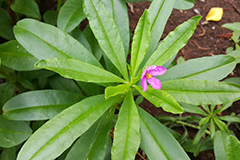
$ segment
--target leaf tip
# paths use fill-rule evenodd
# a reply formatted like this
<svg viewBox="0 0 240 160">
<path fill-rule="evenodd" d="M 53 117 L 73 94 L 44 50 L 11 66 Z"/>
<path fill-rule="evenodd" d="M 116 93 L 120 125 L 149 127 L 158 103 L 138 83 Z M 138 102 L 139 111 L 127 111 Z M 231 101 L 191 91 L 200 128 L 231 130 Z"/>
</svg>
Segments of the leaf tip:
<svg viewBox="0 0 240 160">
<path fill-rule="evenodd" d="M 35 69 L 36 68 L 41 68 L 41 63 L 45 60 L 40 60 L 38 61 L 34 64 Z"/>
</svg>

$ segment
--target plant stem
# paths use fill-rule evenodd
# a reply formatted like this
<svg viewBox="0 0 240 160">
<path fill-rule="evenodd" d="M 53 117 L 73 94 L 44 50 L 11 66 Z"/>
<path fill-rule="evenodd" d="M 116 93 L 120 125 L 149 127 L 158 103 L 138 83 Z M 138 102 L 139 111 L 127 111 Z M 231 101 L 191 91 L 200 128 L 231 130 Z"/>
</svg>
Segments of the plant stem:
<svg viewBox="0 0 240 160">
<path fill-rule="evenodd" d="M 58 0 L 57 7 L 57 11 L 58 13 L 60 9 L 62 4 L 62 0 Z"/>
<path fill-rule="evenodd" d="M 15 79 L 11 76 L 13 75 L 10 75 L 6 68 L 3 66 L 1 66 L 0 72 L 8 81 L 12 81 Z"/>
<path fill-rule="evenodd" d="M 175 122 L 183 125 L 186 126 L 196 129 L 198 129 L 198 131 L 201 127 L 188 123 L 181 121 L 175 121 Z M 207 130 L 205 130 L 205 133 L 209 135 L 210 135 L 210 132 Z"/>
<path fill-rule="evenodd" d="M 3 66 L 1 66 L 0 72 L 7 80 L 8 81 L 15 85 L 19 90 L 19 93 L 21 93 L 25 91 L 26 91 L 25 87 L 24 87 L 16 80 L 16 76 L 10 74 L 7 69 Z"/>
</svg>

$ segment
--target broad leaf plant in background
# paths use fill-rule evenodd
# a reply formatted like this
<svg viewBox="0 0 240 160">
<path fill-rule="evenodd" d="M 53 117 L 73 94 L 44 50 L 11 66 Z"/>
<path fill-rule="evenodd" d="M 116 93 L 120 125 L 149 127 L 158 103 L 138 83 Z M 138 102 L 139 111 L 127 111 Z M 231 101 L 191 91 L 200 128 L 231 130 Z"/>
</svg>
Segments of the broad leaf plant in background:
<svg viewBox="0 0 240 160">
<path fill-rule="evenodd" d="M 177 53 L 187 42 L 192 35 L 202 16 L 197 16 L 192 18 L 180 25 L 159 43 L 165 25 L 173 9 L 187 9 L 193 6 L 194 1 L 186 0 L 163 0 L 153 0 L 149 9 L 145 10 L 137 25 L 132 39 L 130 33 L 126 3 L 137 1 L 117 0 L 67 0 L 63 5 L 59 0 L 56 12 L 52 10 L 46 12 L 41 16 L 35 1 L 31 0 L 24 1 L 18 0 L 13 1 L 10 6 L 17 19 L 16 25 L 11 29 L 11 18 L 4 7 L 6 1 L 2 0 L 0 9 L 1 23 L 1 36 L 9 41 L 0 45 L 1 66 L 0 77 L 6 81 L 0 85 L 0 104 L 2 108 L 0 119 L 0 141 L 1 159 L 35 160 L 58 159 L 70 160 L 81 159 L 106 159 L 121 160 L 134 159 L 140 147 L 150 160 L 163 159 L 181 159 L 185 160 L 190 159 L 185 151 L 192 152 L 196 155 L 201 151 L 207 142 L 213 144 L 216 159 L 221 159 L 223 155 L 227 159 L 232 159 L 240 156 L 236 148 L 240 148 L 240 143 L 223 121 L 232 122 L 240 122 L 239 117 L 235 116 L 217 116 L 218 113 L 230 107 L 232 103 L 240 98 L 240 85 L 233 82 L 218 82 L 232 72 L 238 62 L 232 54 L 193 59 L 174 66 L 174 59 Z M 184 126 L 192 126 L 200 130 L 193 140 L 185 140 L 172 130 L 161 123 L 164 117 L 153 117 L 139 106 L 143 97 L 156 106 L 174 114 L 180 114 L 184 112 L 196 113 L 203 116 L 192 117 L 199 126 L 184 122 L 184 117 L 167 117 L 168 122 L 178 123 Z M 78 26 L 83 19 L 88 19 L 89 24 L 82 32 Z M 189 147 L 195 146 L 197 150 L 189 151 Z M 222 105 L 219 109 L 215 110 L 215 105 Z M 207 138 L 201 139 L 205 134 L 211 135 Z M 198 105 L 202 105 L 204 110 L 199 109 Z M 131 48 L 129 44 L 130 39 L 132 40 Z M 127 60 L 129 53 L 131 58 Z"/>
</svg>

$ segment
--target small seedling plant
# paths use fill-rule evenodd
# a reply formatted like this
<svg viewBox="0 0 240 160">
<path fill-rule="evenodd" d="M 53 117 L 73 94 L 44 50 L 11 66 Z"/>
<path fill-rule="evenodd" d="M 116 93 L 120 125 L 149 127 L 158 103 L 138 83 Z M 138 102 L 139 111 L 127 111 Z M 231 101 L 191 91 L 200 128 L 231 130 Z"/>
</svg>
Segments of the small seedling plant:
<svg viewBox="0 0 240 160">
<path fill-rule="evenodd" d="M 240 35 L 240 31 L 239 26 L 240 28 L 240 22 L 236 22 L 232 23 L 227 23 L 221 26 L 224 28 L 225 28 L 229 29 L 233 31 L 232 34 L 231 38 L 233 42 L 233 46 L 235 47 L 228 47 L 226 51 L 228 55 L 230 55 L 236 58 L 236 62 L 239 63 L 240 61 L 239 56 L 240 58 L 240 45 L 239 47 L 240 38 L 239 40 Z"/>
<path fill-rule="evenodd" d="M 108 159 L 119 160 L 134 159 L 140 147 L 150 160 L 163 159 L 190 159 L 179 143 L 164 125 L 138 106 L 143 97 L 156 106 L 174 114 L 180 114 L 184 112 L 184 108 L 178 103 L 183 103 L 191 105 L 216 105 L 229 103 L 240 99 L 240 86 L 236 84 L 218 81 L 230 74 L 237 64 L 235 58 L 229 55 L 221 55 L 190 60 L 170 68 L 176 54 L 187 42 L 192 35 L 202 16 L 197 16 L 192 18 L 180 25 L 163 40 L 159 43 L 164 27 L 173 9 L 175 0 L 154 0 L 149 9 L 145 10 L 138 23 L 133 36 L 131 47 L 129 47 L 130 38 L 129 34 L 127 9 L 124 1 L 86 0 L 81 1 L 73 0 L 68 0 L 59 11 L 56 23 L 58 27 L 30 18 L 25 18 L 17 22 L 13 29 L 16 40 L 8 41 L 0 46 L 1 61 L 2 65 L 1 76 L 8 81 L 0 85 L 0 89 L 4 92 L 2 99 L 3 116 L 0 116 L 0 126 L 2 157 L 20 150 L 17 154 L 17 160 L 63 159 L 67 160 L 82 159 Z M 201 121 L 200 126 L 204 126 L 202 133 L 209 122 L 218 118 L 205 117 Z M 89 24 L 82 32 L 77 26 L 86 17 Z M 239 146 L 239 141 L 231 135 L 229 143 Z M 8 95 L 16 92 L 16 86 L 18 95 L 12 98 Z M 226 154 L 231 156 L 236 153 L 231 151 Z M 199 140 L 202 134 L 199 133 L 195 141 Z M 126 60 L 129 52 L 131 56 L 130 60 Z"/>
<path fill-rule="evenodd" d="M 233 31 L 232 34 L 231 38 L 233 42 L 233 46 L 235 47 L 228 47 L 226 51 L 227 55 L 229 55 L 233 56 L 236 60 L 237 63 L 240 63 L 240 45 L 239 47 L 240 38 L 239 40 L 240 34 L 240 22 L 236 22 L 232 23 L 227 23 L 221 26 L 228 29 L 229 29 Z M 240 84 L 240 78 L 238 77 L 231 77 L 233 78 L 229 78 L 224 81 L 233 83 Z"/>
</svg>

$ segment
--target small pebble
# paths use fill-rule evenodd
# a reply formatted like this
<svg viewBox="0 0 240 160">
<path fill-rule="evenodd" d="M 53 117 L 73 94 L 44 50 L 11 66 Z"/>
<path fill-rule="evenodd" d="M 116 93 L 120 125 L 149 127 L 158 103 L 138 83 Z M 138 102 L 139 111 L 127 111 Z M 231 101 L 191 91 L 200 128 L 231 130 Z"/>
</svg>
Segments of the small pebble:
<svg viewBox="0 0 240 160">
<path fill-rule="evenodd" d="M 201 25 L 205 25 L 210 23 L 207 21 L 205 21 L 201 23 Z"/>
<path fill-rule="evenodd" d="M 200 13 L 198 9 L 196 8 L 192 10 L 199 15 L 200 15 Z"/>
</svg>

